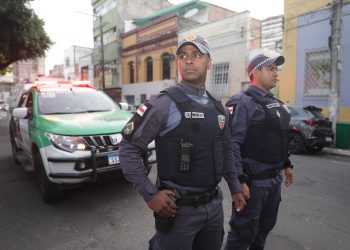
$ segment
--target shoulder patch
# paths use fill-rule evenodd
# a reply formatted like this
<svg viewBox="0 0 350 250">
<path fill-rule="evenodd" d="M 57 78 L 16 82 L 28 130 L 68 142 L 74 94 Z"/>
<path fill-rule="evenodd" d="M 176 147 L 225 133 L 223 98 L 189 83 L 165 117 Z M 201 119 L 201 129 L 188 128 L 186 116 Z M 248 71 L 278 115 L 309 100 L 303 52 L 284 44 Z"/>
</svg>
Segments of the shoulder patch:
<svg viewBox="0 0 350 250">
<path fill-rule="evenodd" d="M 133 135 L 138 128 L 142 123 L 143 119 L 146 117 L 147 113 L 151 110 L 153 106 L 150 103 L 146 102 L 143 104 L 141 104 L 133 116 L 127 123 L 122 130 L 121 135 L 122 133 L 123 138 L 129 141 L 131 140 Z"/>
</svg>

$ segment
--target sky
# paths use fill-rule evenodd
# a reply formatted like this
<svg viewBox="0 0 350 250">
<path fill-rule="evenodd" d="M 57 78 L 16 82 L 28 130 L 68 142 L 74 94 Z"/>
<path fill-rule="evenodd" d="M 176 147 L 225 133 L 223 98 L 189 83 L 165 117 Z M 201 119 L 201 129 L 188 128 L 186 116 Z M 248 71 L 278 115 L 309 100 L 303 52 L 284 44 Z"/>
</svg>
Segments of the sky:
<svg viewBox="0 0 350 250">
<path fill-rule="evenodd" d="M 45 30 L 52 40 L 54 44 L 46 54 L 45 70 L 47 75 L 49 70 L 53 68 L 53 65 L 59 64 L 63 64 L 64 58 L 64 50 L 74 45 L 85 47 L 93 47 L 93 36 L 92 27 L 93 21 L 91 0 L 35 0 L 31 2 L 31 6 L 39 17 L 45 22 Z M 207 2 L 238 12 L 249 10 L 253 18 L 260 19 L 264 19 L 269 17 L 283 14 L 283 10 L 284 0 L 206 0 L 202 2 Z M 177 4 L 187 2 L 184 0 L 168 0 L 173 4 Z"/>
</svg>

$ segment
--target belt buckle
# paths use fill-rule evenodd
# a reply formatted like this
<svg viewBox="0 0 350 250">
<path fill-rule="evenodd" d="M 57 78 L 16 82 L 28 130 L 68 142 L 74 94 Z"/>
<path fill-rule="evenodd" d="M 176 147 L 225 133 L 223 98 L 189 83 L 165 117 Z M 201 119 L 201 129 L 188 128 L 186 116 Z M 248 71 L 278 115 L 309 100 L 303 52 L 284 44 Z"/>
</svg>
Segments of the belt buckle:
<svg viewBox="0 0 350 250">
<path fill-rule="evenodd" d="M 193 199 L 193 205 L 195 208 L 199 206 L 198 205 L 200 204 L 200 196 L 194 196 Z"/>
<path fill-rule="evenodd" d="M 210 193 L 206 193 L 203 197 L 204 204 L 205 203 L 209 203 L 213 198 L 213 194 L 211 191 Z"/>
</svg>

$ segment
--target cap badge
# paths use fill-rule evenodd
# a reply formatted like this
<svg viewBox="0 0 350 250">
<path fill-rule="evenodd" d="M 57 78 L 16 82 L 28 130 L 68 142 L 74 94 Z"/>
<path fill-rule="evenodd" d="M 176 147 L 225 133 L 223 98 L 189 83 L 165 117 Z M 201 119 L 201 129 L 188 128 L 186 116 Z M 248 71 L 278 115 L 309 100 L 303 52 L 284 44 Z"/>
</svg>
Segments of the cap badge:
<svg viewBox="0 0 350 250">
<path fill-rule="evenodd" d="M 193 34 L 190 34 L 186 35 L 184 39 L 187 41 L 193 41 L 197 39 L 197 35 Z"/>
</svg>

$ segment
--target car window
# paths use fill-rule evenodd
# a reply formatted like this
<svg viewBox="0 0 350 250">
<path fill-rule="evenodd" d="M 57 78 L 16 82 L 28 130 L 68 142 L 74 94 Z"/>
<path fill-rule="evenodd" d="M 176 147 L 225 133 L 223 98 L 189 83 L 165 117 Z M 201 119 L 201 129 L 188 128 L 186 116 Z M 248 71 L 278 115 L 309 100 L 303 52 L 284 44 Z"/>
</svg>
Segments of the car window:
<svg viewBox="0 0 350 250">
<path fill-rule="evenodd" d="M 27 101 L 26 102 L 25 107 L 30 108 L 32 108 L 33 103 L 33 99 L 31 91 L 28 95 Z"/>
<path fill-rule="evenodd" d="M 48 91 L 39 92 L 38 99 L 38 114 L 58 114 L 81 113 L 92 112 L 107 111 L 114 110 L 119 108 L 114 101 L 101 91 L 97 91 L 93 89 L 83 88 L 67 88 L 67 89 Z"/>
<path fill-rule="evenodd" d="M 25 107 L 26 101 L 28 94 L 28 92 L 22 94 L 18 103 L 17 107 Z"/>
<path fill-rule="evenodd" d="M 308 112 L 314 117 L 318 119 L 322 119 L 320 120 L 324 119 L 324 117 L 320 110 L 316 109 L 314 110 L 307 110 L 307 112 Z"/>
<path fill-rule="evenodd" d="M 310 114 L 303 109 L 304 108 L 298 107 L 289 107 L 289 108 L 291 111 L 291 116 L 294 117 L 292 116 L 297 116 L 310 117 Z"/>
</svg>

